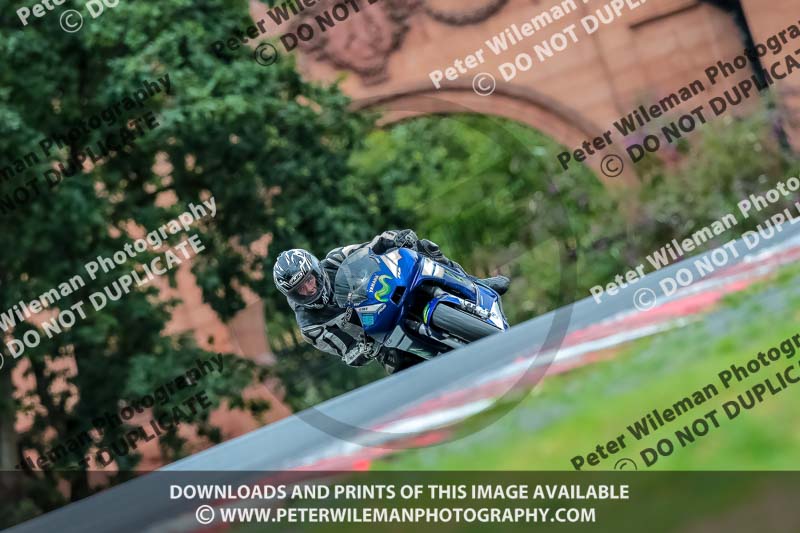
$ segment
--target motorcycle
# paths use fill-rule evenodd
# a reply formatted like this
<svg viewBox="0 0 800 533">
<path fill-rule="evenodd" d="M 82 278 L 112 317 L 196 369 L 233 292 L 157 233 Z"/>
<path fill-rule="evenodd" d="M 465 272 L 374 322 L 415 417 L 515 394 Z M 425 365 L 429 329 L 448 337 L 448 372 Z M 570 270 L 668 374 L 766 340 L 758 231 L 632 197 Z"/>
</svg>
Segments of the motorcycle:
<svg viewBox="0 0 800 533">
<path fill-rule="evenodd" d="M 358 316 L 366 335 L 383 348 L 395 350 L 403 357 L 402 368 L 413 365 L 487 336 L 507 330 L 509 326 L 503 311 L 499 295 L 493 290 L 464 276 L 462 272 L 439 263 L 411 249 L 397 248 L 380 255 L 366 248 L 349 255 L 339 268 L 334 283 L 334 300 L 340 307 L 352 309 Z"/>
</svg>

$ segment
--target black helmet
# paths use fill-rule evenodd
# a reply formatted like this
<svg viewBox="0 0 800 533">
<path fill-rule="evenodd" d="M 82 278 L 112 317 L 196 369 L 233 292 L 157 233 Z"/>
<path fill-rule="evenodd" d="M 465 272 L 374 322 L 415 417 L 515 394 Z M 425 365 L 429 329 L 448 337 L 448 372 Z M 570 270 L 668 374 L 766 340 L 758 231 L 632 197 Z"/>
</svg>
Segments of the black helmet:
<svg viewBox="0 0 800 533">
<path fill-rule="evenodd" d="M 323 271 L 317 258 L 307 251 L 300 249 L 292 249 L 281 253 L 276 260 L 273 270 L 273 276 L 276 286 L 288 299 L 293 304 L 309 307 L 323 307 L 330 299 L 331 288 L 329 278 Z"/>
</svg>

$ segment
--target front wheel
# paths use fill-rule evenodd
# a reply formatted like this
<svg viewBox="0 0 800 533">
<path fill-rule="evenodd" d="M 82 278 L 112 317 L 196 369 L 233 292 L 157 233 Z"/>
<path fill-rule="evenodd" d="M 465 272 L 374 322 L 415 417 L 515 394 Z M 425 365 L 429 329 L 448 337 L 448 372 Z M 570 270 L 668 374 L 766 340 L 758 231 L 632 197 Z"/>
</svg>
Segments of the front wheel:
<svg viewBox="0 0 800 533">
<path fill-rule="evenodd" d="M 390 349 L 382 356 L 381 363 L 389 376 L 390 375 L 411 367 L 424 361 L 424 359 L 409 353 L 394 349 Z"/>
<path fill-rule="evenodd" d="M 501 330 L 491 325 L 472 315 L 444 304 L 441 304 L 436 307 L 431 317 L 431 324 L 436 327 L 446 332 L 456 336 L 468 342 L 472 342 L 496 333 L 500 332 Z"/>
</svg>

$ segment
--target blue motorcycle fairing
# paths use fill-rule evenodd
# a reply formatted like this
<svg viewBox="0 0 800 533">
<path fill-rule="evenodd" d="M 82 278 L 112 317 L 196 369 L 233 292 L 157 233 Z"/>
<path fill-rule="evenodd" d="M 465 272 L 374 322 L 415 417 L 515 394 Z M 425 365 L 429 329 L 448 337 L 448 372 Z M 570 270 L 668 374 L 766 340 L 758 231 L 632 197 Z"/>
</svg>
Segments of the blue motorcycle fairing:
<svg viewBox="0 0 800 533">
<path fill-rule="evenodd" d="M 381 255 L 376 254 L 368 249 L 360 250 L 347 258 L 341 265 L 335 281 L 335 298 L 338 305 L 354 308 L 367 335 L 387 347 L 395 347 L 428 358 L 440 352 L 431 345 L 421 342 L 418 338 L 421 332 L 405 331 L 405 317 L 414 298 L 410 298 L 423 284 L 437 286 L 448 292 L 430 298 L 422 313 L 423 327 L 426 336 L 440 344 L 447 336 L 430 327 L 430 318 L 439 304 L 446 303 L 458 308 L 473 303 L 477 311 L 486 316 L 478 317 L 501 330 L 509 329 L 499 305 L 499 297 L 494 291 L 467 278 L 459 272 L 408 249 L 399 248 Z"/>
</svg>

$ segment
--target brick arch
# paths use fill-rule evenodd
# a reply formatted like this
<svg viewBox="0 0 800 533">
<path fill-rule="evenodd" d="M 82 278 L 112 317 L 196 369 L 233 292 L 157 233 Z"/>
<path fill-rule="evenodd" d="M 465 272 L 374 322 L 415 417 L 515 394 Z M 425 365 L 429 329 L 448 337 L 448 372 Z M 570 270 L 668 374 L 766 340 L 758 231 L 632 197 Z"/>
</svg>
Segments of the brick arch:
<svg viewBox="0 0 800 533">
<path fill-rule="evenodd" d="M 544 132 L 572 151 L 609 132 L 614 144 L 580 162 L 572 160 L 571 165 L 586 164 L 606 184 L 636 186 L 635 167 L 624 152 L 627 143 L 639 142 L 647 128 L 658 128 L 655 122 L 639 128 L 634 136 L 623 138 L 612 125 L 643 105 L 652 105 L 702 77 L 705 68 L 719 60 L 740 54 L 744 45 L 735 22 L 725 10 L 700 0 L 664 0 L 642 3 L 591 35 L 579 28 L 580 39 L 549 59 L 538 61 L 506 82 L 500 74 L 502 65 L 514 63 L 518 53 L 531 53 L 535 44 L 544 42 L 570 23 L 580 27 L 582 18 L 593 15 L 598 7 L 575 0 L 548 2 L 541 0 L 379 0 L 311 41 L 300 45 L 292 52 L 305 79 L 338 84 L 361 108 L 420 106 L 423 98 L 447 100 L 480 113 L 510 118 Z M 573 5 L 567 14 L 536 30 L 534 34 L 495 54 L 498 47 L 485 44 L 493 36 L 505 34 L 556 6 Z M 268 28 L 270 35 L 282 35 L 304 22 L 314 25 L 314 17 L 336 0 L 318 0 L 315 9 L 308 9 L 284 26 Z M 471 94 L 474 75 L 491 72 L 497 79 L 497 91 L 488 98 Z M 604 158 L 616 153 L 626 165 L 623 176 L 609 179 L 599 170 Z M 705 97 L 720 96 L 724 90 L 752 74 L 744 71 L 707 89 Z M 781 15 L 768 15 L 769 10 L 750 8 L 746 14 L 788 20 L 794 0 L 775 0 L 783 6 Z M 670 114 L 673 120 L 698 105 L 692 100 L 674 108 Z M 257 0 L 252 0 L 251 12 L 256 20 L 264 16 L 264 6 Z M 448 105 L 439 103 L 424 113 L 447 113 Z M 451 72 L 434 86 L 431 73 L 441 74 Z M 398 120 L 403 113 L 389 112 L 386 121 Z M 474 63 L 453 77 L 456 64 L 467 65 Z M 743 0 L 743 4 L 756 4 L 756 0 Z"/>
<path fill-rule="evenodd" d="M 382 113 L 380 124 L 385 125 L 420 116 L 439 114 L 472 113 L 509 119 L 529 126 L 547 135 L 565 147 L 577 147 L 586 139 L 593 138 L 600 129 L 599 125 L 572 108 L 534 89 L 511 86 L 499 86 L 491 96 L 482 96 L 475 93 L 471 85 L 461 84 L 437 91 L 425 84 L 411 85 L 392 94 L 372 96 L 354 101 L 354 108 L 376 110 Z M 599 168 L 600 160 L 591 160 L 586 163 L 604 184 L 612 186 L 630 182 L 631 175 L 627 174 L 611 179 L 605 177 Z"/>
</svg>

